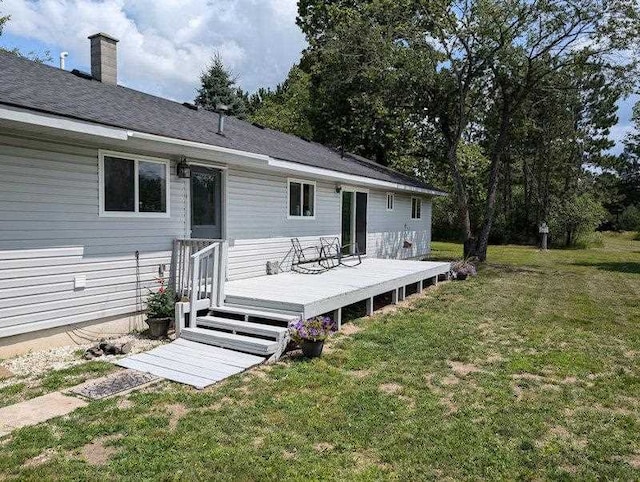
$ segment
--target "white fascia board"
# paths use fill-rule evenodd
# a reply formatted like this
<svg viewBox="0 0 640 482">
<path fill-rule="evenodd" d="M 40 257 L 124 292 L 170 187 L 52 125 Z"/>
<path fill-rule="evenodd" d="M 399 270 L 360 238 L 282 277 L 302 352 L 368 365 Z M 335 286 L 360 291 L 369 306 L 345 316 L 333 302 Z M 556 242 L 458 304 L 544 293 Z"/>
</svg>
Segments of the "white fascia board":
<svg viewBox="0 0 640 482">
<path fill-rule="evenodd" d="M 360 185 L 365 185 L 388 190 L 418 193 L 434 196 L 445 196 L 448 194 L 442 192 L 413 186 L 370 178 L 362 176 L 354 175 L 328 169 L 300 164 L 295 162 L 281 160 L 272 158 L 269 162 L 270 166 L 287 171 L 293 171 L 303 173 L 311 176 L 315 176 L 334 180 L 338 182 L 347 182 Z"/>
<path fill-rule="evenodd" d="M 216 146 L 209 144 L 192 141 L 183 140 L 164 136 L 133 131 L 128 131 L 128 136 L 132 138 L 182 146 L 227 154 L 243 157 L 248 159 L 257 160 L 265 162 L 269 162 L 271 158 L 265 155 Z"/>
<path fill-rule="evenodd" d="M 126 130 L 74 119 L 42 113 L 35 112 L 35 111 L 7 106 L 0 106 L 0 120 L 4 120 L 28 125 L 89 135 L 104 138 L 119 140 L 125 140 L 128 138 Z"/>
</svg>

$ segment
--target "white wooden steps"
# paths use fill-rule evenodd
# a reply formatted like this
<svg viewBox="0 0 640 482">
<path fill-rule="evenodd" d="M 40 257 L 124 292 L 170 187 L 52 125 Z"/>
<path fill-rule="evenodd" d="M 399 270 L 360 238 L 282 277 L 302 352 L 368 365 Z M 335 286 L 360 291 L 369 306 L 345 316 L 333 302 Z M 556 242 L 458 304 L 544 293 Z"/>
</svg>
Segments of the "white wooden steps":
<svg viewBox="0 0 640 482">
<path fill-rule="evenodd" d="M 270 311 L 254 307 L 234 306 L 225 305 L 212 308 L 207 316 L 197 316 L 194 325 L 182 329 L 180 336 L 184 339 L 205 344 L 262 356 L 278 356 L 284 349 L 288 340 L 288 324 L 299 317 L 290 314 Z"/>
</svg>

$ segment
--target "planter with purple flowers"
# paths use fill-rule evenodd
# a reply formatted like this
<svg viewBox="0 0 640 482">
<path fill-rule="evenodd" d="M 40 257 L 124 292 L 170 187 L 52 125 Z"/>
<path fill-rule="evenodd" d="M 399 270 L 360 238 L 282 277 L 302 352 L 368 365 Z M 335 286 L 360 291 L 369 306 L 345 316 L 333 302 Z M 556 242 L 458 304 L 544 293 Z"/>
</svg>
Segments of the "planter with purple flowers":
<svg viewBox="0 0 640 482">
<path fill-rule="evenodd" d="M 330 317 L 325 317 L 319 316 L 308 319 L 300 319 L 290 324 L 289 329 L 291 340 L 295 342 L 301 346 L 303 354 L 309 358 L 319 357 L 322 352 L 324 342 L 331 333 L 336 331 L 335 324 Z"/>
</svg>

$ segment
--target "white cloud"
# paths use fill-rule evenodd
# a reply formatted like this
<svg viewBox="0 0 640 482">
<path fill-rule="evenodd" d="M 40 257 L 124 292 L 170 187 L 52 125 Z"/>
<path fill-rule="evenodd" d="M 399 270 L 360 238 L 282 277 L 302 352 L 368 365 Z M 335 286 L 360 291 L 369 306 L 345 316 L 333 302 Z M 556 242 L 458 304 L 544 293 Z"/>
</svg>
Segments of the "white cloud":
<svg viewBox="0 0 640 482">
<path fill-rule="evenodd" d="M 239 78 L 239 83 L 244 89 L 252 91 L 261 86 L 272 86 L 284 79 L 291 65 L 297 61 L 304 46 L 304 37 L 295 24 L 296 0 L 103 0 L 5 0 L 2 5 L 3 12 L 12 16 L 6 27 L 6 33 L 51 45 L 57 50 L 51 52 L 57 63 L 57 52 L 65 50 L 71 53 L 66 65 L 89 68 L 89 35 L 101 31 L 118 38 L 119 72 L 119 83 L 144 91 L 180 100 L 193 100 L 200 76 L 215 51 L 219 51 L 225 63 Z"/>
</svg>

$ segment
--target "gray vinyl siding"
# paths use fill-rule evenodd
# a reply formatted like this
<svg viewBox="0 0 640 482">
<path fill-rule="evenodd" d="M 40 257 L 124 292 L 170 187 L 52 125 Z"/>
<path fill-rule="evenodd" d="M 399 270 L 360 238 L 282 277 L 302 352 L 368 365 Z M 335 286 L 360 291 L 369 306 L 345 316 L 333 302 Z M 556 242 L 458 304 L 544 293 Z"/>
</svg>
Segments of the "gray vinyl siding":
<svg viewBox="0 0 640 482">
<path fill-rule="evenodd" d="M 239 279 L 266 274 L 266 261 L 281 261 L 291 247 L 291 237 L 298 237 L 303 246 L 317 245 L 319 236 L 341 236 L 341 193 L 336 193 L 336 183 L 316 181 L 316 219 L 288 219 L 288 176 L 276 173 L 263 173 L 229 168 L 227 176 L 227 236 L 230 242 L 228 265 L 228 279 Z M 409 258 L 428 254 L 430 250 L 431 230 L 431 204 L 428 198 L 422 197 L 422 217 L 418 220 L 411 219 L 411 195 L 396 193 L 394 211 L 386 211 L 386 191 L 369 190 L 368 209 L 368 220 L 367 255 L 372 257 L 391 258 Z M 412 243 L 412 248 L 402 248 L 405 238 Z M 315 180 L 296 175 L 295 179 Z"/>
<path fill-rule="evenodd" d="M 428 197 L 417 196 L 422 200 L 421 219 L 411 219 L 411 195 L 400 193 L 395 193 L 394 207 L 393 211 L 386 211 L 387 192 L 381 191 L 371 191 L 369 196 L 368 213 L 368 223 L 367 250 L 368 254 L 374 257 L 403 259 L 426 255 L 430 253 L 431 234 L 431 216 L 432 204 Z M 406 239 L 413 245 L 409 248 L 402 247 Z"/>
<path fill-rule="evenodd" d="M 317 244 L 319 236 L 338 236 L 340 231 L 340 194 L 335 192 L 335 183 L 316 181 L 316 206 L 315 219 L 288 219 L 288 176 L 281 174 L 249 171 L 231 168 L 227 174 L 227 237 L 230 242 L 228 265 L 228 278 L 233 279 L 264 275 L 267 261 L 281 261 L 291 247 L 291 237 L 298 237 L 303 245 Z M 314 180 L 296 175 L 295 179 Z"/>
<path fill-rule="evenodd" d="M 142 296 L 153 285 L 161 264 L 169 266 L 173 238 L 186 236 L 185 195 L 186 183 L 172 175 L 170 194 L 170 218 L 119 218 L 98 216 L 98 149 L 73 146 L 0 136 L 0 306 L 0 336 L 4 336 L 131 313 L 141 308 L 136 291 L 136 279 L 140 279 Z M 87 281 L 85 290 L 74 290 L 74 280 L 77 275 L 86 275 Z M 140 252 L 139 271 L 136 270 L 135 251 Z"/>
</svg>

